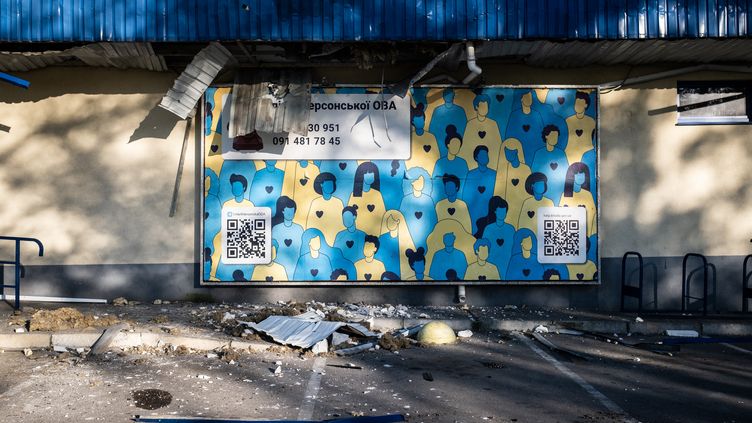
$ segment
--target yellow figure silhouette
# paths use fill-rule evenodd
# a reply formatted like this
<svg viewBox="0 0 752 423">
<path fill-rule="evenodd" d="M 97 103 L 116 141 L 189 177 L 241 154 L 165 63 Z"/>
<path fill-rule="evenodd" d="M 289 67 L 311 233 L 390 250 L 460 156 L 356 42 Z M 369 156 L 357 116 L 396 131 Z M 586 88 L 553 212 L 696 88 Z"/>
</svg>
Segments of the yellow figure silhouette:
<svg viewBox="0 0 752 423">
<path fill-rule="evenodd" d="M 426 170 L 430 176 L 433 172 L 436 161 L 440 158 L 440 152 L 434 135 L 421 129 L 421 133 L 418 134 L 413 126 L 411 136 L 411 158 L 405 162 L 406 170 L 415 167 L 420 167 Z"/>
<path fill-rule="evenodd" d="M 580 162 L 575 162 L 569 166 L 567 171 L 564 189 L 559 205 L 563 207 L 582 207 L 586 209 L 587 229 L 587 236 L 589 237 L 597 232 L 597 215 L 595 203 L 590 189 L 591 183 L 589 176 L 589 171 L 588 166 Z"/>
<path fill-rule="evenodd" d="M 367 235 L 364 243 L 363 250 L 364 258 L 355 262 L 355 266 L 357 275 L 357 280 L 377 281 L 381 279 L 381 275 L 385 272 L 385 265 L 374 257 L 379 247 L 379 239 L 372 235 Z"/>
<path fill-rule="evenodd" d="M 476 115 L 468 121 L 463 137 L 463 143 L 458 155 L 467 162 L 469 170 L 476 169 L 477 165 L 472 154 L 479 145 L 485 145 L 488 149 L 489 160 L 488 167 L 496 171 L 500 147 L 502 140 L 498 126 L 496 121 L 488 117 L 490 98 L 484 94 L 477 95 L 473 103 Z"/>
<path fill-rule="evenodd" d="M 414 275 L 409 265 L 408 259 L 405 253 L 408 249 L 414 250 L 415 246 L 409 231 L 405 218 L 399 210 L 388 210 L 384 215 L 382 221 L 379 239 L 380 243 L 380 248 L 376 255 L 379 260 L 383 262 L 388 270 L 400 275 L 403 280 L 410 275 Z"/>
<path fill-rule="evenodd" d="M 477 261 L 469 264 L 465 275 L 465 280 L 472 281 L 496 281 L 501 279 L 497 267 L 493 264 L 487 261 L 489 256 L 490 241 L 484 238 L 481 238 L 475 242 L 474 247 L 477 258 Z"/>
<path fill-rule="evenodd" d="M 593 148 L 593 139 L 596 123 L 593 118 L 585 114 L 586 110 L 590 107 L 590 98 L 588 94 L 581 91 L 577 91 L 574 107 L 576 113 L 566 119 L 569 133 L 567 146 L 565 150 L 568 162 L 572 163 L 581 161 L 583 153 Z"/>
<path fill-rule="evenodd" d="M 582 264 L 568 264 L 567 267 L 570 276 L 570 280 L 577 280 L 590 281 L 594 280 L 597 271 L 597 267 L 595 263 L 589 260 Z"/>
<path fill-rule="evenodd" d="M 539 207 L 554 207 L 553 201 L 543 196 L 547 189 L 547 179 L 545 175 L 541 173 L 535 172 L 529 176 L 525 183 L 525 187 L 527 192 L 530 196 L 524 201 L 521 207 L 518 222 L 518 229 L 527 228 L 537 234 L 538 219 L 537 212 Z"/>
<path fill-rule="evenodd" d="M 465 227 L 466 232 L 471 233 L 472 229 L 471 219 L 467 205 L 464 201 L 458 198 L 458 192 L 460 189 L 460 179 L 453 175 L 444 175 L 442 180 L 447 197 L 436 204 L 435 208 L 438 222 L 445 219 L 452 219 L 457 221 Z"/>
<path fill-rule="evenodd" d="M 288 277 L 284 266 L 276 262 L 276 252 L 277 248 L 274 244 L 271 249 L 272 261 L 268 264 L 255 265 L 250 281 L 263 281 L 267 282 L 274 281 L 287 281 Z"/>
<path fill-rule="evenodd" d="M 500 150 L 498 161 L 497 182 L 494 189 L 494 195 L 502 198 L 506 200 L 508 204 L 508 213 L 505 221 L 518 229 L 519 217 L 523 202 L 530 196 L 525 189 L 525 182 L 531 173 L 530 167 L 525 162 L 524 151 L 521 142 L 514 138 L 510 138 L 504 141 Z"/>
<path fill-rule="evenodd" d="M 379 235 L 382 219 L 386 211 L 382 195 L 380 191 L 380 178 L 378 169 L 376 165 L 369 161 L 359 165 L 356 171 L 353 181 L 353 190 L 347 205 L 353 206 L 357 206 L 358 214 L 358 218 L 356 221 L 356 228 L 364 232 L 369 235 Z"/>
<path fill-rule="evenodd" d="M 284 177 L 282 189 L 282 195 L 287 196 L 295 201 L 299 205 L 303 205 L 310 204 L 318 195 L 314 189 L 314 182 L 319 173 L 319 168 L 311 161 L 301 161 L 307 165 L 304 167 L 300 161 L 284 161 Z M 296 213 L 292 221 L 307 229 L 306 225 L 307 215 L 304 213 Z"/>
<path fill-rule="evenodd" d="M 449 219 L 437 222 L 433 230 L 429 235 L 427 239 L 426 268 L 430 270 L 435 252 L 444 249 L 444 235 L 448 233 L 454 233 L 455 237 L 454 248 L 462 252 L 465 256 L 467 264 L 476 260 L 475 254 L 473 249 L 475 238 L 468 232 L 464 228 L 460 223 L 452 219 Z"/>
</svg>

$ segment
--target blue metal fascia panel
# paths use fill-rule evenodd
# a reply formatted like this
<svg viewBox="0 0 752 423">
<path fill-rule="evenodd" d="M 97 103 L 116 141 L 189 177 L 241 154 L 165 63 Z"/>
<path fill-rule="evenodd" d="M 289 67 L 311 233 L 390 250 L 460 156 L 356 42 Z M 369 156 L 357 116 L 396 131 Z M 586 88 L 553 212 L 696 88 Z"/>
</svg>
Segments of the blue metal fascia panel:
<svg viewBox="0 0 752 423">
<path fill-rule="evenodd" d="M 550 39 L 562 40 L 635 39 L 750 38 L 752 1 L 746 0 L 2 0 L 0 4 L 0 42 L 88 42 L 107 41 L 194 42 L 247 40 L 278 41 L 328 41 L 495 40 Z"/>
</svg>

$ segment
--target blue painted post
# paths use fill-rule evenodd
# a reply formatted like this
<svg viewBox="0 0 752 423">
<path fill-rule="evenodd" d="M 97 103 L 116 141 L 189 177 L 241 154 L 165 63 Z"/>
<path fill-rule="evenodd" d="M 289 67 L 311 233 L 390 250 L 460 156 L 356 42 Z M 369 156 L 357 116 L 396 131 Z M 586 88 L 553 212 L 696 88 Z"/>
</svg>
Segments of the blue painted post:
<svg viewBox="0 0 752 423">
<path fill-rule="evenodd" d="M 0 73 L 0 80 L 2 80 L 9 83 L 25 89 L 28 89 L 30 85 L 30 82 L 14 76 L 1 72 Z"/>
</svg>

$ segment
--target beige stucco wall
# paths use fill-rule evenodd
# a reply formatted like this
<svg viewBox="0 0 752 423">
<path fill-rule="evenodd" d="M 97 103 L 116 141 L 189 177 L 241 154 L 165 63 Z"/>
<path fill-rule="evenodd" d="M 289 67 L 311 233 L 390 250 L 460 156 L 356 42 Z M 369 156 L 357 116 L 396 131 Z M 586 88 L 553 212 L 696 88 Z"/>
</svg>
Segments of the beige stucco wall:
<svg viewBox="0 0 752 423">
<path fill-rule="evenodd" d="M 11 127 L 10 133 L 0 132 L 0 194 L 5 201 L 0 211 L 0 234 L 35 236 L 44 240 L 48 252 L 43 260 L 27 258 L 27 264 L 191 263 L 195 261 L 195 137 L 190 135 L 176 217 L 168 217 L 185 124 L 155 107 L 174 79 L 174 74 L 82 68 L 56 68 L 20 74 L 33 83 L 28 92 L 5 84 L 0 94 L 0 124 Z M 676 112 L 663 110 L 676 105 L 675 80 L 664 80 L 601 95 L 601 140 L 601 207 L 600 232 L 603 258 L 619 256 L 626 250 L 637 249 L 647 256 L 679 256 L 691 250 L 712 255 L 739 255 L 749 253 L 752 224 L 752 126 L 675 126 Z M 655 71 L 661 68 L 611 68 L 583 70 L 540 70 L 509 66 L 484 66 L 484 75 L 488 84 L 574 84 L 591 85 Z M 375 72 L 362 79 L 364 73 L 337 69 L 317 71 L 331 82 L 356 83 L 379 83 L 382 73 Z M 681 79 L 711 79 L 744 78 L 733 74 L 693 74 Z M 408 72 L 391 68 L 384 79 L 394 81 Z"/>
</svg>

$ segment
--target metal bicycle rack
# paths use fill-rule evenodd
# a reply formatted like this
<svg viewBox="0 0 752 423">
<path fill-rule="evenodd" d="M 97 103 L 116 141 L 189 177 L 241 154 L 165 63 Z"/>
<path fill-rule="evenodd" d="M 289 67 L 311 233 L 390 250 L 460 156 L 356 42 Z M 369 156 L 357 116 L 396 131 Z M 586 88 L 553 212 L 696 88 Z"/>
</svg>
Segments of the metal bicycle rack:
<svg viewBox="0 0 752 423">
<path fill-rule="evenodd" d="M 40 240 L 34 238 L 18 237 L 0 236 L 0 240 L 13 241 L 15 242 L 15 257 L 13 261 L 5 260 L 0 261 L 0 265 L 4 265 L 7 264 L 14 265 L 15 269 L 15 283 L 11 285 L 4 284 L 0 285 L 3 295 L 4 295 L 5 288 L 15 288 L 15 298 L 14 307 L 17 311 L 20 307 L 20 279 L 25 276 L 25 270 L 21 262 L 21 242 L 33 242 L 37 244 L 39 251 L 39 256 L 43 256 L 44 252 L 44 247 Z"/>
<path fill-rule="evenodd" d="M 643 270 L 644 264 L 642 255 L 638 252 L 632 251 L 628 251 L 622 256 L 621 271 L 621 298 L 620 309 L 623 313 L 624 309 L 625 297 L 630 297 L 637 298 L 638 304 L 638 311 L 642 311 L 643 301 L 643 288 L 644 274 Z M 626 285 L 626 263 L 629 256 L 633 256 L 637 257 L 639 264 L 639 271 L 638 286 Z"/>
<path fill-rule="evenodd" d="M 690 300 L 702 300 L 702 311 L 703 315 L 707 315 L 708 307 L 708 295 L 709 269 L 712 270 L 712 275 L 714 290 L 715 292 L 716 282 L 716 269 L 714 265 L 708 263 L 707 259 L 704 255 L 696 253 L 689 253 L 684 256 L 682 264 L 682 298 L 681 311 L 686 312 Z M 693 297 L 690 293 L 690 284 L 692 275 L 698 270 L 703 270 L 703 293 L 702 297 Z M 687 263 L 690 257 L 699 258 L 702 262 L 702 266 L 699 268 L 687 274 Z"/>
</svg>

